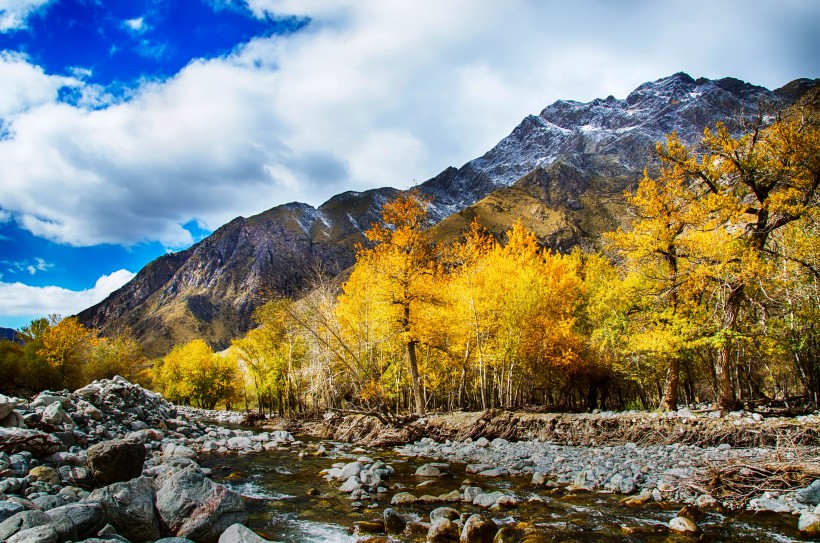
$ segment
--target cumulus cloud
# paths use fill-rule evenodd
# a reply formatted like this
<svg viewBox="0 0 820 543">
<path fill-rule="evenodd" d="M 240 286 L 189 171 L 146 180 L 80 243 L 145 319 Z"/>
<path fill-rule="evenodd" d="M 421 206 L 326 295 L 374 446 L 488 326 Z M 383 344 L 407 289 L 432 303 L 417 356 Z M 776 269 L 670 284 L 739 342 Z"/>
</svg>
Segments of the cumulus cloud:
<svg viewBox="0 0 820 543">
<path fill-rule="evenodd" d="M 58 314 L 66 316 L 74 314 L 101 301 L 111 293 L 132 279 L 136 275 L 126 270 L 122 269 L 109 274 L 101 276 L 93 288 L 79 291 L 74 291 L 55 286 L 35 287 L 16 282 L 12 283 L 0 282 L 0 313 L 6 317 L 23 316 L 44 316 L 52 314 Z"/>
<path fill-rule="evenodd" d="M 47 75 L 41 67 L 31 64 L 24 54 L 7 51 L 0 51 L 0 124 L 4 121 L 8 123 L 11 118 L 20 113 L 36 107 L 54 102 L 58 97 L 60 89 L 66 87 L 81 87 L 81 82 L 77 78 Z"/>
<path fill-rule="evenodd" d="M 51 0 L 0 0 L 0 32 L 6 32 L 19 29 L 26 27 L 26 21 L 29 16 L 48 4 Z"/>
<path fill-rule="evenodd" d="M 695 76 L 720 77 L 731 75 L 774 88 L 797 76 L 817 76 L 813 53 L 820 45 L 811 27 L 820 12 L 820 4 L 791 1 L 777 3 L 721 2 L 719 11 L 707 0 L 678 6 L 643 1 L 625 10 L 620 4 L 599 2 L 455 1 L 384 2 L 380 0 L 247 0 L 247 7 L 260 18 L 288 14 L 308 16 L 312 23 L 294 34 L 255 38 L 222 58 L 194 61 L 166 82 L 145 82 L 128 100 L 93 109 L 56 100 L 54 86 L 76 84 L 76 80 L 55 80 L 24 59 L 21 71 L 38 77 L 6 104 L 8 138 L 0 142 L 3 181 L 0 200 L 20 226 L 41 237 L 72 245 L 158 241 L 175 248 L 193 241 L 182 225 L 195 218 L 212 229 L 237 216 L 254 214 L 281 203 L 297 200 L 317 205 L 339 191 L 389 185 L 404 187 L 482 154 L 526 116 L 561 98 L 586 100 L 611 94 L 622 97 L 639 84 L 683 70 Z M 744 55 L 731 53 L 742 42 Z"/>
</svg>

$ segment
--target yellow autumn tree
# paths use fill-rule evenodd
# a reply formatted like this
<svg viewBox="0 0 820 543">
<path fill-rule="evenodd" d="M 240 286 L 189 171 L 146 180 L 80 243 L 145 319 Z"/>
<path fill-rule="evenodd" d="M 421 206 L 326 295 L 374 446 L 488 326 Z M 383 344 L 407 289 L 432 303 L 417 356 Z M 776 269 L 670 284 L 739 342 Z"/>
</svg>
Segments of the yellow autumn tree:
<svg viewBox="0 0 820 543">
<path fill-rule="evenodd" d="M 158 362 L 155 372 L 158 378 L 156 381 L 167 398 L 176 403 L 211 409 L 221 402 L 229 403 L 235 400 L 237 393 L 236 387 L 237 379 L 237 362 L 235 358 L 214 353 L 202 339 L 195 339 L 185 344 L 175 346 L 172 351 Z"/>
<path fill-rule="evenodd" d="M 258 308 L 254 313 L 254 319 L 260 326 L 251 330 L 244 338 L 233 341 L 232 346 L 242 365 L 250 375 L 258 403 L 258 412 L 263 413 L 267 407 L 268 413 L 290 414 L 296 407 L 300 384 L 299 373 L 306 351 L 304 341 L 297 333 L 295 327 L 289 322 L 288 309 L 292 302 L 286 299 L 272 301 Z"/>
<path fill-rule="evenodd" d="M 662 164 L 657 180 L 646 175 L 632 201 L 640 212 L 633 231 L 613 236 L 616 247 L 628 259 L 628 271 L 640 274 L 651 300 L 642 315 L 647 325 L 645 336 L 634 336 L 669 365 L 664 407 L 674 407 L 677 364 L 693 333 L 691 323 L 696 322 L 701 333 L 700 347 L 713 362 L 716 404 L 724 408 L 735 408 L 738 404 L 734 360 L 762 330 L 761 309 L 769 305 L 762 285 L 773 276 L 782 256 L 774 241 L 779 230 L 805 219 L 816 202 L 820 176 L 820 137 L 816 91 L 795 108 L 784 112 L 772 122 L 762 113 L 746 135 L 735 138 L 723 124 L 706 130 L 698 148 L 685 145 L 674 133 L 656 148 Z"/>
<path fill-rule="evenodd" d="M 429 203 L 419 192 L 409 191 L 382 205 L 380 223 L 372 226 L 365 234 L 373 246 L 359 248 L 357 255 L 357 261 L 350 278 L 344 286 L 344 292 L 339 301 L 339 311 L 352 327 L 359 327 L 355 349 L 363 354 L 354 354 L 352 347 L 346 349 L 358 362 L 376 370 L 375 376 L 364 384 L 366 393 L 381 394 L 379 390 L 368 391 L 367 386 L 380 387 L 385 384 L 378 374 L 396 365 L 390 354 L 389 342 L 397 339 L 406 357 L 415 412 L 419 414 L 426 413 L 426 404 L 422 389 L 422 376 L 419 369 L 418 345 L 424 340 L 420 335 L 421 306 L 432 302 L 435 297 L 432 278 L 436 271 L 436 249 L 427 230 L 427 207 Z M 380 349 L 372 349 L 374 338 Z"/>
<path fill-rule="evenodd" d="M 83 380 L 86 362 L 90 357 L 93 350 L 100 341 L 96 331 L 85 328 L 76 317 L 61 318 L 56 315 L 49 316 L 50 326 L 42 335 L 42 345 L 38 352 L 56 372 L 57 380 L 55 384 L 58 388 L 76 389 L 85 384 Z"/>
</svg>

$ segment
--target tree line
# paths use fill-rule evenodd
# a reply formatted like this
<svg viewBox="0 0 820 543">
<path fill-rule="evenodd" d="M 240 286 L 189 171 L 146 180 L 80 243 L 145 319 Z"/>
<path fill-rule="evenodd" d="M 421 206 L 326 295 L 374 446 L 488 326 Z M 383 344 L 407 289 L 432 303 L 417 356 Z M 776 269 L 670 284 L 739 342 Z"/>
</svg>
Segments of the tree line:
<svg viewBox="0 0 820 543">
<path fill-rule="evenodd" d="M 680 404 L 713 403 L 727 410 L 758 401 L 802 402 L 820 406 L 820 244 L 818 240 L 818 186 L 820 182 L 820 130 L 816 92 L 798 106 L 773 115 L 760 115 L 743 136 L 735 137 L 722 124 L 706 130 L 700 143 L 688 147 L 673 133 L 656 147 L 661 166 L 645 175 L 627 198 L 635 214 L 630 228 L 605 234 L 601 251 L 560 254 L 540 247 L 537 238 L 518 222 L 499 240 L 488 233 L 476 219 L 460 239 L 448 244 L 436 240 L 426 217 L 430 202 L 420 192 L 410 191 L 382 205 L 381 221 L 366 232 L 368 243 L 357 248 L 356 263 L 344 280 L 318 277 L 311 293 L 298 300 L 274 300 L 254 312 L 257 326 L 223 353 L 215 353 L 200 339 L 175 348 L 142 375 L 171 400 L 203 407 L 230 406 L 283 414 L 317 412 L 329 408 L 362 410 L 388 416 L 398 412 L 533 406 L 578 410 L 602 408 L 674 409 Z M 123 371 L 137 367 L 126 340 L 105 340 L 67 320 L 41 323 L 47 331 L 23 330 L 32 339 L 23 346 L 0 346 L 29 365 L 28 383 L 69 385 L 113 369 L 106 353 L 125 348 Z M 92 348 L 74 357 L 68 340 L 41 339 L 56 329 Z"/>
</svg>

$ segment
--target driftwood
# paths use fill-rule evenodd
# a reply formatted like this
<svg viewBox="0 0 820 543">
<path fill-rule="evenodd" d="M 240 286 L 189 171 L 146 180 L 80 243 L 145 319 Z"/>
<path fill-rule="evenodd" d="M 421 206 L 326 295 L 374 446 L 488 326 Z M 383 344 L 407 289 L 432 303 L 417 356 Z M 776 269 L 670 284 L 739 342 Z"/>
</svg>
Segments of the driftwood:
<svg viewBox="0 0 820 543">
<path fill-rule="evenodd" d="M 29 451 L 36 456 L 46 456 L 58 451 L 62 447 L 62 443 L 52 435 L 34 430 L 15 428 L 0 428 L 0 451 L 12 454 L 23 451 Z"/>
<path fill-rule="evenodd" d="M 347 409 L 328 408 L 327 411 L 341 416 L 356 415 L 370 416 L 374 417 L 382 423 L 388 426 L 395 426 L 401 422 L 389 412 L 375 409 L 366 411 L 365 410 Z"/>
</svg>

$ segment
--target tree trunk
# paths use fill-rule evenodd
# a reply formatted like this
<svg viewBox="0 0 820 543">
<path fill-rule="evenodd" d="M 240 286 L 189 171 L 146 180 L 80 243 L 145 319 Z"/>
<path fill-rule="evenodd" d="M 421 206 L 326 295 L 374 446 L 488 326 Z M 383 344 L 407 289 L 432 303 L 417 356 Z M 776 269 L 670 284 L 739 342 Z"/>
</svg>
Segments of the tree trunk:
<svg viewBox="0 0 820 543">
<path fill-rule="evenodd" d="M 414 400 L 417 415 L 424 415 L 426 411 L 421 387 L 416 354 L 416 341 L 409 341 L 407 344 L 407 350 L 408 358 L 411 374 L 411 381 Z"/>
<path fill-rule="evenodd" d="M 669 361 L 666 379 L 664 387 L 663 394 L 660 405 L 661 410 L 666 411 L 677 411 L 677 397 L 679 381 L 680 365 L 680 361 L 678 357 L 672 357 Z"/>
<path fill-rule="evenodd" d="M 715 373 L 717 388 L 717 404 L 721 409 L 728 410 L 733 410 L 737 408 L 737 402 L 732 384 L 731 365 L 731 345 L 725 345 L 719 349 L 715 367 Z"/>
</svg>

